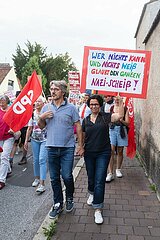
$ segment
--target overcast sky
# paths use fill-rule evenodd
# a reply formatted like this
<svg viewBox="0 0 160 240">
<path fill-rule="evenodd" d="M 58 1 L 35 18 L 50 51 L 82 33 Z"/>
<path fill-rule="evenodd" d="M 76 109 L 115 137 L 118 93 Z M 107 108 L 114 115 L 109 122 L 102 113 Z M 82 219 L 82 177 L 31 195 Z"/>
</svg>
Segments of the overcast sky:
<svg viewBox="0 0 160 240">
<path fill-rule="evenodd" d="M 38 42 L 43 47 L 47 47 L 47 54 L 52 53 L 53 56 L 67 52 L 75 63 L 77 68 L 81 71 L 83 59 L 83 54 L 84 46 L 104 47 L 109 48 L 135 49 L 135 41 L 134 37 L 143 7 L 147 0 L 136 0 L 132 1 L 126 0 L 56 0 L 6 0 L 0 2 L 0 62 L 8 62 L 13 66 L 12 58 L 12 54 L 14 54 L 18 43 L 23 48 L 25 48 L 25 44 L 28 40 L 32 43 Z"/>
</svg>

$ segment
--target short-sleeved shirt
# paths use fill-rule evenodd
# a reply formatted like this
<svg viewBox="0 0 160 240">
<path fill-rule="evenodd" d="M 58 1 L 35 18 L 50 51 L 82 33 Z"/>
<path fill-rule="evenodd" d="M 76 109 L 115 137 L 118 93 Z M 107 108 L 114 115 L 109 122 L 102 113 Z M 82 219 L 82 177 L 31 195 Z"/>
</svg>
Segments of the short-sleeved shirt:
<svg viewBox="0 0 160 240">
<path fill-rule="evenodd" d="M 109 124 L 111 120 L 111 114 L 109 113 L 100 112 L 97 118 L 95 123 L 91 122 L 90 119 L 90 115 L 83 120 L 82 125 L 82 129 L 84 133 L 85 131 L 85 151 L 92 152 L 99 152 L 104 151 L 107 149 L 111 149 L 110 143 L 109 132 Z"/>
<path fill-rule="evenodd" d="M 28 123 L 28 126 L 32 126 L 33 128 L 31 137 L 33 140 L 42 142 L 46 141 L 47 136 L 47 132 L 46 128 L 42 129 L 40 129 L 37 122 L 38 122 L 38 113 L 37 115 L 36 111 L 34 111 L 33 116 Z"/>
<path fill-rule="evenodd" d="M 4 111 L 0 108 L 0 140 L 3 141 L 1 140 L 6 140 L 14 136 L 9 133 L 8 132 L 10 128 L 7 124 L 3 119 L 3 115 L 4 116 L 6 112 Z"/>
<path fill-rule="evenodd" d="M 84 103 L 80 106 L 79 111 L 80 121 L 82 125 L 82 122 L 85 117 L 86 118 L 90 113 L 91 115 L 91 109 L 87 106 L 88 105 Z M 83 119 L 82 117 L 82 113 L 84 108 L 85 108 L 84 115 Z"/>
<path fill-rule="evenodd" d="M 109 103 L 105 103 L 104 106 L 104 112 L 109 113 L 110 113 L 110 111 L 111 107 L 115 104 L 114 103 L 108 104 Z"/>
<path fill-rule="evenodd" d="M 74 127 L 74 123 L 79 121 L 79 116 L 78 112 L 76 108 L 73 104 L 68 103 L 66 99 L 65 99 L 61 105 L 57 108 L 57 106 L 53 103 L 49 103 L 45 105 L 42 109 L 41 113 L 43 113 L 50 110 L 53 112 L 53 118 L 49 119 L 46 119 L 47 129 L 47 139 L 46 146 L 61 147 L 74 147 L 75 145 L 74 130 L 73 125 Z"/>
</svg>

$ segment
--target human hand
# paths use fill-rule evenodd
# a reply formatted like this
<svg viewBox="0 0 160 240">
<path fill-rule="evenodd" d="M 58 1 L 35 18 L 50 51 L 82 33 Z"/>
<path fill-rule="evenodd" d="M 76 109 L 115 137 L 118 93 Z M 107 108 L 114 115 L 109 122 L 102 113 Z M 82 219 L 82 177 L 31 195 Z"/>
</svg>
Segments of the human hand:
<svg viewBox="0 0 160 240">
<path fill-rule="evenodd" d="M 119 121 L 123 123 L 125 122 L 122 117 L 121 119 L 120 117 Z"/>
<path fill-rule="evenodd" d="M 80 155 L 82 157 L 84 154 L 84 148 L 81 146 L 77 146 L 76 151 L 76 155 Z"/>
<path fill-rule="evenodd" d="M 24 148 L 27 152 L 28 150 L 28 141 L 25 141 L 24 146 Z"/>
<path fill-rule="evenodd" d="M 11 128 L 10 130 L 9 128 L 8 133 L 13 134 L 14 134 L 14 132 Z"/>
<path fill-rule="evenodd" d="M 50 109 L 49 111 L 47 111 L 43 113 L 39 116 L 41 120 L 49 119 L 53 118 L 53 113 Z"/>
</svg>

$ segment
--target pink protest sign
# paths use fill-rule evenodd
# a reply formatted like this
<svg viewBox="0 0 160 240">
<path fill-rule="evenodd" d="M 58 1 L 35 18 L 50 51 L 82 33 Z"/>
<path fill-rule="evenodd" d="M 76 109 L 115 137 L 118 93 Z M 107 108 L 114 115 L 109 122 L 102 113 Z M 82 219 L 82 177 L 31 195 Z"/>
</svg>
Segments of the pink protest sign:
<svg viewBox="0 0 160 240">
<path fill-rule="evenodd" d="M 68 74 L 68 80 L 70 88 L 70 91 L 79 91 L 80 89 L 80 73 L 76 71 L 69 71 Z"/>
<path fill-rule="evenodd" d="M 87 89 L 95 90 L 103 94 L 107 92 L 109 94 L 114 95 L 119 92 L 121 96 L 129 97 L 142 98 L 146 98 L 147 94 L 148 79 L 151 53 L 150 51 L 136 50 L 112 49 L 108 48 L 90 47 L 84 47 L 84 53 L 82 73 L 81 86 L 81 92 L 83 92 Z"/>
</svg>

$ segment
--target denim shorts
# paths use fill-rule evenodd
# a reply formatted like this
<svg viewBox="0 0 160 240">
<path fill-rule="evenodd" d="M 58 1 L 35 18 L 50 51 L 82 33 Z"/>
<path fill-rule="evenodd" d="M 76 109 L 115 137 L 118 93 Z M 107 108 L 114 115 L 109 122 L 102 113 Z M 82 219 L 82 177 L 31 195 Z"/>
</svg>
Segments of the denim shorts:
<svg viewBox="0 0 160 240">
<path fill-rule="evenodd" d="M 128 146 L 128 136 L 127 131 L 125 125 L 124 128 L 126 137 L 124 138 L 121 137 L 120 132 L 120 126 L 116 126 L 112 129 L 109 129 L 110 141 L 111 145 L 118 146 L 126 146 L 124 147 Z"/>
</svg>

